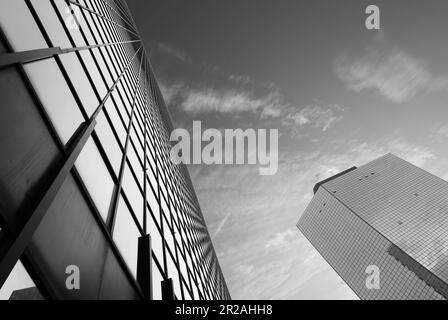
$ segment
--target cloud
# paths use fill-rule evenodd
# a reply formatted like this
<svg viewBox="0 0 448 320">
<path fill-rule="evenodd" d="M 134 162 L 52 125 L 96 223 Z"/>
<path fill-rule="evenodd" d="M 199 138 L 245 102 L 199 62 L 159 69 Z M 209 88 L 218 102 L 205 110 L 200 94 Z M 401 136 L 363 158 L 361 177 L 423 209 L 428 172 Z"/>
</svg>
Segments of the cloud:
<svg viewBox="0 0 448 320">
<path fill-rule="evenodd" d="M 309 135 L 309 129 L 315 129 L 321 133 L 325 132 L 344 119 L 343 115 L 345 109 L 336 104 L 326 104 L 319 102 L 301 109 L 287 102 L 277 87 L 271 85 L 265 94 L 257 95 L 251 90 L 232 88 L 223 88 L 219 89 L 205 85 L 189 86 L 180 82 L 169 83 L 161 82 L 160 87 L 166 103 L 179 109 L 193 116 L 213 115 L 231 115 L 237 117 L 244 113 L 255 117 L 259 120 L 269 121 L 270 125 L 276 125 L 288 132 L 292 138 L 300 138 Z"/>
<path fill-rule="evenodd" d="M 235 74 L 227 74 L 217 67 L 195 62 L 182 51 L 166 43 L 158 43 L 157 48 L 163 53 L 175 57 L 183 63 L 194 65 L 200 69 L 220 75 L 228 84 L 216 86 L 217 85 L 198 83 L 186 83 L 182 81 L 160 81 L 159 84 L 166 104 L 176 110 L 180 110 L 194 117 L 212 115 L 217 117 L 231 115 L 234 119 L 238 118 L 243 121 L 251 122 L 255 119 L 272 127 L 283 128 L 293 138 L 301 138 L 309 135 L 308 129 L 318 129 L 315 133 L 321 133 L 327 131 L 337 123 L 343 120 L 344 109 L 335 104 L 327 105 L 321 102 L 301 108 L 293 103 L 287 102 L 279 86 L 271 82 L 258 82 L 249 75 Z M 242 117 L 242 115 L 252 117 L 251 119 Z"/>
<path fill-rule="evenodd" d="M 167 55 L 173 56 L 174 57 L 183 62 L 193 63 L 192 62 L 191 60 L 186 53 L 182 51 L 168 43 L 163 43 L 159 42 L 156 44 L 156 48 L 161 52 Z"/>
<path fill-rule="evenodd" d="M 286 118 L 291 120 L 300 127 L 310 126 L 325 131 L 329 129 L 336 123 L 342 120 L 343 116 L 339 113 L 343 110 L 336 105 L 336 107 L 332 106 L 325 108 L 318 105 L 312 106 L 307 106 L 298 112 L 294 113 L 290 113 Z"/>
<path fill-rule="evenodd" d="M 443 143 L 447 141 L 448 139 L 448 124 L 443 124 L 445 125 L 440 126 L 432 133 L 431 138 L 435 141 L 441 143 Z"/>
<path fill-rule="evenodd" d="M 177 106 L 184 111 L 194 115 L 215 113 L 222 114 L 237 114 L 245 112 L 254 113 L 258 113 L 261 118 L 274 118 L 279 117 L 282 113 L 282 109 L 289 107 L 283 101 L 283 96 L 276 91 L 273 91 L 261 96 L 257 96 L 252 92 L 248 90 L 238 89 L 217 89 L 212 87 L 199 85 L 194 88 L 190 88 L 190 86 L 178 82 L 171 84 L 162 83 L 161 87 L 162 93 L 167 104 L 177 101 Z"/>
<path fill-rule="evenodd" d="M 180 82 L 173 83 L 169 85 L 168 85 L 164 82 L 160 81 L 159 83 L 159 87 L 162 93 L 162 95 L 166 104 L 167 105 L 168 105 L 172 104 L 175 99 L 182 90 L 183 90 L 184 84 Z"/>
<path fill-rule="evenodd" d="M 286 230 L 287 231 L 277 233 L 271 238 L 268 240 L 265 246 L 265 249 L 282 247 L 289 244 L 294 237 L 297 237 L 297 230 L 290 229 Z"/>
<path fill-rule="evenodd" d="M 236 83 L 239 84 L 247 85 L 255 83 L 255 82 L 251 77 L 247 75 L 232 74 L 228 76 L 228 80 Z"/>
<path fill-rule="evenodd" d="M 367 91 L 375 92 L 380 95 L 395 103 L 403 103 L 410 100 L 419 93 L 448 89 L 448 77 L 438 77 L 434 76 L 424 61 L 414 57 L 399 49 L 386 49 L 384 44 L 380 43 L 376 43 L 380 47 L 369 46 L 363 56 L 357 58 L 351 59 L 345 55 L 338 58 L 335 63 L 335 73 L 346 85 L 350 89 L 356 92 Z"/>
</svg>

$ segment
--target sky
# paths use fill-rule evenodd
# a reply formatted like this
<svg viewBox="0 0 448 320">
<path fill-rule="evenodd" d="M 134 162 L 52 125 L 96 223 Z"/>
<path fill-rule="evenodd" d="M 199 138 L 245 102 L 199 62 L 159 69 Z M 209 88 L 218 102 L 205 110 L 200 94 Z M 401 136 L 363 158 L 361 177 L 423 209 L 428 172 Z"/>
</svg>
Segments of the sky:
<svg viewBox="0 0 448 320">
<path fill-rule="evenodd" d="M 193 120 L 201 120 L 203 128 L 279 129 L 278 172 L 271 176 L 259 176 L 257 165 L 189 165 L 190 174 L 226 280 L 233 299 L 356 299 L 356 295 L 350 290 L 296 228 L 296 224 L 312 197 L 312 189 L 315 183 L 350 167 L 361 165 L 390 152 L 444 179 L 448 179 L 448 99 L 448 40 L 446 36 L 448 4 L 445 0 L 436 1 L 398 0 L 393 1 L 329 0 L 298 1 L 294 0 L 177 0 L 128 0 L 174 123 L 175 128 L 191 129 Z M 380 8 L 380 30 L 367 30 L 365 9 L 372 3 Z"/>
</svg>

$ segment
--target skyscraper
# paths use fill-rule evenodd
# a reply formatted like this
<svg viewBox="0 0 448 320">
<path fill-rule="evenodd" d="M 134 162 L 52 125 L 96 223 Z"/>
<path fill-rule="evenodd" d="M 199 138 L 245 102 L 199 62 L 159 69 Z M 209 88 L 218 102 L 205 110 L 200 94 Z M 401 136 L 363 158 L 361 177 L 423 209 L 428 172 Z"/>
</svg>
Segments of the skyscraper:
<svg viewBox="0 0 448 320">
<path fill-rule="evenodd" d="M 43 297 L 53 299 L 230 299 L 229 294 L 187 170 L 184 166 L 173 165 L 169 157 L 172 124 L 136 26 L 124 0 L 1 0 L 0 6 L 0 287 L 4 290 L 22 290 L 12 284 L 11 276 L 27 278 Z"/>
<path fill-rule="evenodd" d="M 388 154 L 358 168 L 354 167 L 317 184 L 314 189 L 315 195 L 298 222 L 297 227 L 331 266 L 361 299 L 448 299 L 448 187 L 447 182 L 391 154 Z"/>
</svg>

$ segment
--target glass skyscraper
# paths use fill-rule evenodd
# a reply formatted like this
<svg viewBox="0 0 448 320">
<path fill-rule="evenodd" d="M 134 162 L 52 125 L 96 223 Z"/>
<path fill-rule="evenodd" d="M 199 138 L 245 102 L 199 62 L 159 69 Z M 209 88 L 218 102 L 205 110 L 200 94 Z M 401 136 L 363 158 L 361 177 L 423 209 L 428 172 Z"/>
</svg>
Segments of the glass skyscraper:
<svg viewBox="0 0 448 320">
<path fill-rule="evenodd" d="M 0 284 L 3 290 L 27 289 L 49 299 L 231 299 L 228 291 L 187 170 L 184 166 L 172 164 L 169 155 L 172 124 L 147 55 L 126 2 L 120 0 L 0 0 Z M 26 278 L 34 289 L 14 286 L 17 280 Z"/>
<path fill-rule="evenodd" d="M 448 182 L 441 179 L 391 154 L 388 154 L 358 168 L 354 167 L 317 184 L 314 189 L 315 195 L 298 222 L 298 227 L 304 235 L 331 266 L 361 299 L 448 299 L 448 197 Z"/>
</svg>

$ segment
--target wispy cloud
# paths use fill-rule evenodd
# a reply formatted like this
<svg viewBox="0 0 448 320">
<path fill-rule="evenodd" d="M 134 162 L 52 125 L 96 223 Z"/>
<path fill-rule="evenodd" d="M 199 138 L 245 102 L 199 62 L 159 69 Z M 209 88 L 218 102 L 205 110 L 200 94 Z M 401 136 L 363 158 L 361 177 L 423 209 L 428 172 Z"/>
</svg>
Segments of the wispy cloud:
<svg viewBox="0 0 448 320">
<path fill-rule="evenodd" d="M 448 77 L 439 77 L 433 74 L 424 60 L 415 57 L 398 48 L 388 48 L 387 41 L 382 38 L 382 40 L 376 40 L 373 45 L 367 48 L 362 56 L 353 58 L 345 54 L 336 59 L 335 64 L 335 73 L 346 85 L 350 89 L 357 92 L 366 91 L 370 91 L 375 92 L 380 95 L 395 103 L 403 103 L 410 100 L 419 93 L 434 91 L 448 88 Z"/>
<path fill-rule="evenodd" d="M 240 84 L 247 85 L 255 83 L 255 80 L 251 77 L 247 75 L 233 74 L 232 74 L 228 76 L 228 80 L 237 83 L 235 84 Z"/>
<path fill-rule="evenodd" d="M 192 61 L 185 52 L 175 47 L 168 43 L 163 42 L 163 43 L 160 42 L 156 44 L 157 49 L 164 54 L 172 56 L 183 62 L 187 62 L 192 63 Z"/>
<path fill-rule="evenodd" d="M 277 248 L 285 246 L 290 244 L 295 237 L 297 237 L 297 230 L 289 229 L 285 230 L 287 231 L 277 233 L 272 237 L 268 240 L 265 246 L 266 249 L 273 248 Z"/>
<path fill-rule="evenodd" d="M 292 113 L 288 114 L 285 120 L 286 121 L 290 120 L 300 128 L 308 127 L 308 126 L 325 131 L 329 129 L 336 123 L 343 119 L 342 112 L 345 110 L 337 105 L 331 105 L 324 107 L 316 104 L 314 105 L 309 105 L 297 112 Z"/>
<path fill-rule="evenodd" d="M 435 129 L 431 135 L 432 140 L 440 143 L 444 143 L 444 142 L 448 141 L 448 124 L 444 124 L 444 125 L 439 126 Z"/>
<path fill-rule="evenodd" d="M 234 88 L 226 89 L 219 89 L 209 86 L 196 85 L 194 88 L 178 82 L 170 85 L 166 84 L 161 84 L 161 89 L 165 100 L 169 103 L 175 100 L 178 107 L 185 111 L 194 115 L 215 113 L 222 114 L 236 114 L 245 112 L 256 113 L 263 118 L 273 118 L 278 117 L 282 114 L 283 110 L 290 107 L 283 102 L 283 96 L 278 91 L 273 91 L 261 96 L 256 96 L 252 91 L 248 90 Z"/>
<path fill-rule="evenodd" d="M 327 104 L 317 101 L 302 108 L 287 102 L 277 86 L 269 86 L 263 95 L 255 94 L 252 90 L 233 87 L 227 88 L 218 88 L 205 85 L 190 86 L 180 82 L 169 84 L 162 82 L 160 86 L 166 102 L 171 105 L 195 117 L 213 114 L 218 115 L 230 115 L 235 118 L 239 117 L 244 113 L 255 118 L 259 123 L 264 120 L 283 129 L 293 138 L 301 138 L 310 136 L 310 130 L 316 130 L 311 134 L 322 134 L 344 119 L 344 108 L 336 104 Z"/>
</svg>

